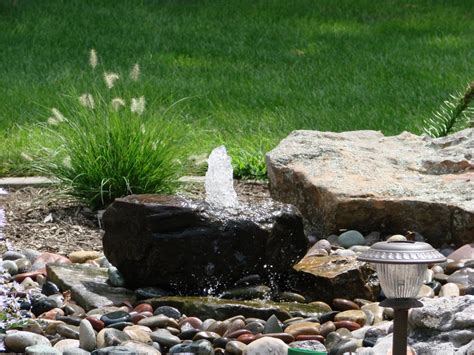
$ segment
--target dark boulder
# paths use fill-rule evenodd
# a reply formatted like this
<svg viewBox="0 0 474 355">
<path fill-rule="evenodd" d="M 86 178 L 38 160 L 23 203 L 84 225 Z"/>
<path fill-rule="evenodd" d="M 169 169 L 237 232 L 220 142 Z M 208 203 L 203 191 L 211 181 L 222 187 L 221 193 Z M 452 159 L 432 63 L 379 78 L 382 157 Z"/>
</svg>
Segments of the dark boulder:
<svg viewBox="0 0 474 355">
<path fill-rule="evenodd" d="M 215 209 L 201 201 L 195 202 L 177 196 L 159 195 L 132 195 L 115 201 L 105 212 L 104 217 L 105 234 L 103 240 L 104 252 L 109 261 L 118 268 L 125 278 L 128 287 L 158 286 L 184 294 L 202 294 L 223 289 L 248 274 L 259 274 L 265 279 L 283 277 L 305 253 L 308 241 L 304 233 L 302 218 L 296 208 L 290 205 L 266 201 L 253 206 L 243 206 L 237 209 Z"/>
</svg>

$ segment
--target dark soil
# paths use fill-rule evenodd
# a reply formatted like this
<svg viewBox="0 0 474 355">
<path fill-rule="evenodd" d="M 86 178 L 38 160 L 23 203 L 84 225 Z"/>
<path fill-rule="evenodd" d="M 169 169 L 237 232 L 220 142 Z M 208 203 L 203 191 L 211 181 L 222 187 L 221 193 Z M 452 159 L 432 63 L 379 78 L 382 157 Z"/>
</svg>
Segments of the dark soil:
<svg viewBox="0 0 474 355">
<path fill-rule="evenodd" d="M 80 203 L 64 195 L 55 187 L 42 188 L 29 187 L 15 190 L 10 189 L 8 195 L 0 195 L 0 209 L 5 209 L 6 224 L 0 231 L 4 234 L 5 242 L 0 242 L 0 252 L 4 252 L 8 246 L 15 250 L 21 250 L 27 248 L 67 255 L 76 250 L 102 250 L 102 236 L 104 231 L 101 227 L 100 219 L 101 211 L 97 213 Z M 269 198 L 267 183 L 243 181 L 236 181 L 235 185 L 240 201 L 249 202 Z M 191 185 L 180 191 L 184 195 L 195 198 L 204 198 L 205 194 L 201 185 Z"/>
</svg>

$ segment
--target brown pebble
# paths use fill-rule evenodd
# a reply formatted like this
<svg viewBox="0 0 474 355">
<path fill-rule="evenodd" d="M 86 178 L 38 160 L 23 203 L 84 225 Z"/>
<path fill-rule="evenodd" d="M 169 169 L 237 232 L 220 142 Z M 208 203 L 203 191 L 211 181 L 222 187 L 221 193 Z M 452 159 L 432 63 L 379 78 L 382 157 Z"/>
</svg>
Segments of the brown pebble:
<svg viewBox="0 0 474 355">
<path fill-rule="evenodd" d="M 224 332 L 224 336 L 228 336 L 226 335 L 229 334 L 237 330 L 242 329 L 245 327 L 245 321 L 241 319 L 236 319 L 232 321 L 231 321 L 225 333 Z M 228 322 L 223 322 L 226 323 Z"/>
<path fill-rule="evenodd" d="M 195 317 L 187 317 L 185 318 L 179 322 L 179 327 L 182 328 L 186 325 L 190 325 L 192 328 L 197 329 L 201 329 L 202 327 L 202 322 L 199 318 Z"/>
<path fill-rule="evenodd" d="M 210 325 L 207 330 L 210 331 L 215 332 L 221 335 L 222 336 L 226 333 L 227 329 L 227 324 L 224 322 L 220 321 L 216 321 Z"/>
<path fill-rule="evenodd" d="M 354 302 L 346 299 L 339 298 L 335 298 L 333 301 L 333 306 L 335 310 L 341 311 L 352 310 L 357 310 L 361 308 Z"/>
<path fill-rule="evenodd" d="M 322 343 L 324 343 L 325 338 L 321 335 L 300 335 L 296 337 L 296 341 L 303 341 L 316 340 Z"/>
<path fill-rule="evenodd" d="M 324 337 L 325 337 L 331 332 L 336 330 L 336 328 L 335 324 L 331 321 L 326 321 L 328 322 L 323 323 L 320 328 L 320 334 Z"/>
<path fill-rule="evenodd" d="M 90 316 L 91 317 L 86 317 L 86 318 L 91 324 L 94 329 L 95 330 L 99 332 L 100 331 L 105 327 L 104 322 L 94 317 Z"/>
<path fill-rule="evenodd" d="M 153 308 L 150 304 L 146 303 L 144 303 L 137 305 L 134 309 L 133 307 L 133 311 L 138 313 L 147 312 L 153 313 Z"/>
<path fill-rule="evenodd" d="M 361 328 L 361 325 L 355 322 L 351 321 L 344 320 L 342 321 L 333 322 L 336 327 L 336 329 L 345 328 L 349 330 L 349 331 L 353 331 L 358 329 Z"/>
<path fill-rule="evenodd" d="M 42 314 L 37 318 L 42 319 L 44 319 L 55 320 L 57 316 L 64 316 L 64 314 L 65 314 L 63 310 L 59 308 L 54 308 Z"/>
<path fill-rule="evenodd" d="M 241 342 L 245 344 L 249 344 L 255 340 L 256 340 L 258 335 L 248 334 L 241 334 L 236 340 Z"/>
<path fill-rule="evenodd" d="M 266 334 L 262 334 L 257 336 L 256 338 L 266 337 L 270 337 L 279 339 L 288 344 L 294 341 L 295 341 L 295 337 L 290 334 L 286 333 L 268 333 Z"/>
<path fill-rule="evenodd" d="M 455 261 L 447 264 L 445 268 L 445 274 L 450 275 L 456 271 L 459 270 L 464 267 L 464 262 L 456 261 Z"/>
<path fill-rule="evenodd" d="M 251 334 L 251 331 L 250 331 L 246 329 L 238 329 L 240 330 L 236 330 L 228 334 L 224 335 L 228 338 L 236 339 L 237 338 L 241 335 L 244 334 Z"/>
<path fill-rule="evenodd" d="M 444 274 L 434 274 L 433 276 L 433 280 L 440 282 L 443 285 L 447 283 L 447 281 L 448 275 Z"/>
<path fill-rule="evenodd" d="M 38 275 L 42 275 L 46 276 L 46 270 L 44 269 L 40 269 L 42 270 L 33 271 L 31 272 L 21 273 L 14 276 L 14 280 L 19 283 L 20 283 L 25 280 L 24 279 L 28 277 L 35 281 Z"/>
</svg>

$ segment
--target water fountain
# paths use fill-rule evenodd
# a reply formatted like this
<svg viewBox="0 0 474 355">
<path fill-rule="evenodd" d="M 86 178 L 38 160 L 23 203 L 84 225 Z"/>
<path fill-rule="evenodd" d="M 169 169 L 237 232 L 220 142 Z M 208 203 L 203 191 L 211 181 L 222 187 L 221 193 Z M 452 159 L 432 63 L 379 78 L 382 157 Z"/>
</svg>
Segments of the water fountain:
<svg viewBox="0 0 474 355">
<path fill-rule="evenodd" d="M 224 147 L 218 147 L 209 156 L 209 169 L 206 175 L 206 201 L 192 200 L 175 195 L 132 195 L 115 201 L 104 214 L 105 234 L 103 240 L 104 252 L 109 261 L 119 269 L 130 287 L 158 286 L 183 294 L 198 294 L 218 293 L 244 276 L 250 274 L 259 274 L 265 280 L 271 275 L 285 275 L 306 252 L 308 241 L 304 233 L 302 217 L 293 206 L 279 203 L 271 200 L 255 203 L 251 206 L 238 202 L 236 193 L 233 188 L 232 167 Z"/>
</svg>

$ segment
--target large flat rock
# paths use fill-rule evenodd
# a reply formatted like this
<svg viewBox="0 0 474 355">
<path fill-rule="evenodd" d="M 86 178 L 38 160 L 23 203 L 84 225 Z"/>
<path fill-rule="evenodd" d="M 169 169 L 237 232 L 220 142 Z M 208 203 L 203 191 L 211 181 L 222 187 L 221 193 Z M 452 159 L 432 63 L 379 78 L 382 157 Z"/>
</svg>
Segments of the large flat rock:
<svg viewBox="0 0 474 355">
<path fill-rule="evenodd" d="M 189 296 L 185 297 L 171 296 L 150 299 L 145 302 L 152 304 L 153 308 L 161 306 L 170 306 L 175 307 L 188 316 L 195 316 L 204 319 L 211 319 L 223 320 L 234 316 L 241 315 L 245 317 L 255 317 L 263 319 L 267 319 L 272 315 L 276 315 L 280 320 L 284 320 L 294 317 L 318 317 L 325 313 L 315 305 L 297 303 L 281 302 L 276 302 L 260 300 L 253 300 L 243 301 L 222 299 L 214 297 L 197 297 Z"/>
<path fill-rule="evenodd" d="M 106 268 L 100 268 L 84 264 L 47 264 L 46 268 L 47 272 L 47 278 L 58 286 L 62 291 L 71 290 L 72 299 L 85 309 L 89 310 L 106 306 L 120 305 L 124 302 L 134 303 L 136 299 L 134 292 L 124 288 L 111 286 L 107 283 L 108 277 Z"/>
<path fill-rule="evenodd" d="M 411 230 L 420 233 L 433 244 L 439 245 L 446 241 L 459 245 L 473 241 L 474 234 L 474 129 L 467 129 L 444 138 L 435 139 L 405 132 L 397 136 L 387 137 L 377 131 L 359 131 L 338 133 L 309 131 L 294 131 L 266 156 L 272 197 L 284 202 L 294 204 L 311 223 L 315 232 L 321 236 L 336 232 L 340 229 L 356 229 L 364 232 L 377 231 L 400 234 Z"/>
</svg>

